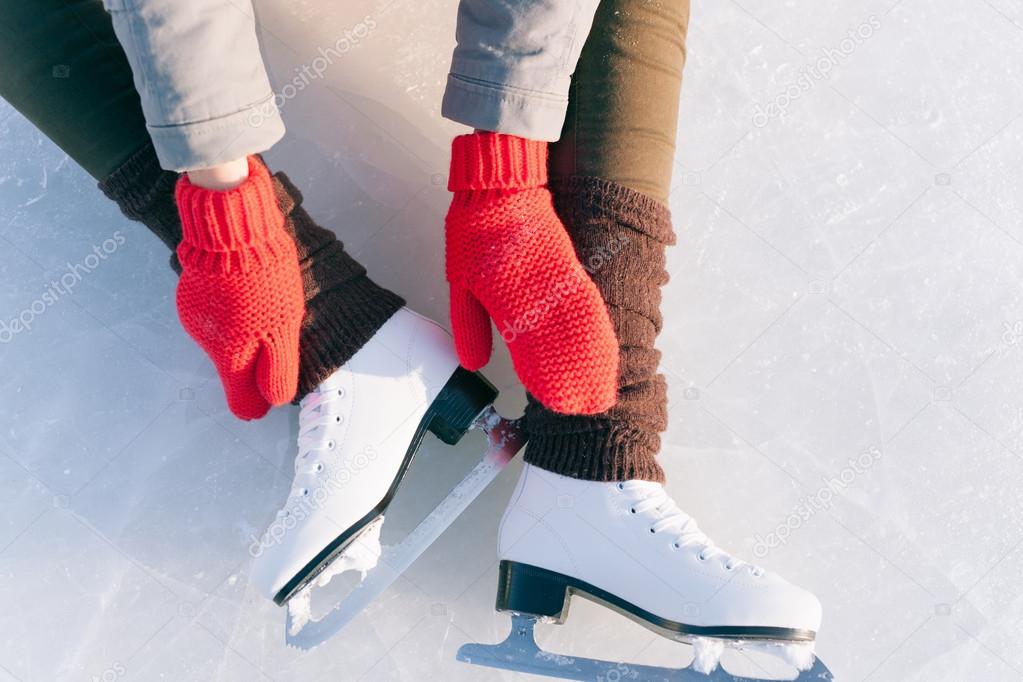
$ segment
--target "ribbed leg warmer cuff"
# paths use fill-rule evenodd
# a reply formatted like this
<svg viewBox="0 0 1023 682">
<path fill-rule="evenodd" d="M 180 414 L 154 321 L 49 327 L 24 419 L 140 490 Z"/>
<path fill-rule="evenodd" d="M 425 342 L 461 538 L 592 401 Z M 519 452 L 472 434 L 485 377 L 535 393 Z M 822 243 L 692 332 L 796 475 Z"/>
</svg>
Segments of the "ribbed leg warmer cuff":
<svg viewBox="0 0 1023 682">
<path fill-rule="evenodd" d="M 655 459 L 660 447 L 660 434 L 667 426 L 667 392 L 664 377 L 657 373 L 660 356 L 653 343 L 662 326 L 661 288 L 668 280 L 665 264 L 665 247 L 675 240 L 668 208 L 652 198 L 611 181 L 590 177 L 568 177 L 551 181 L 557 211 L 569 233 L 578 257 L 605 298 L 620 346 L 619 390 L 617 404 L 607 412 L 593 416 L 567 416 L 548 411 L 530 395 L 524 420 L 529 436 L 525 461 L 556 473 L 585 480 L 608 481 L 639 479 L 663 482 L 665 474 Z"/>
</svg>

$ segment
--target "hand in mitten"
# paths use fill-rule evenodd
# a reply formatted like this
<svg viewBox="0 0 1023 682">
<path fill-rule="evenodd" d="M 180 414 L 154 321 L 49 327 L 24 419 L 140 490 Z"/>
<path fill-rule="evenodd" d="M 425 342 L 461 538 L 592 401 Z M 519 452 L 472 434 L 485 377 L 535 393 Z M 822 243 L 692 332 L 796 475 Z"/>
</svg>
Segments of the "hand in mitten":
<svg viewBox="0 0 1023 682">
<path fill-rule="evenodd" d="M 290 402 L 296 394 L 299 365 L 299 331 L 304 312 L 304 296 L 295 242 L 285 231 L 283 215 L 277 205 L 268 170 L 254 158 L 249 159 L 249 177 L 238 187 L 228 190 L 209 190 L 194 185 L 183 175 L 176 188 L 176 200 L 181 217 L 183 238 L 176 251 L 183 269 L 177 290 L 177 306 L 182 325 L 211 358 L 222 381 L 230 410 L 241 419 L 258 419 L 273 406 Z"/>
<path fill-rule="evenodd" d="M 446 270 L 451 289 L 451 317 L 458 357 L 465 368 L 476 371 L 488 362 L 492 351 L 491 317 L 508 345 L 515 369 L 527 390 L 550 410 L 572 414 L 594 414 L 611 408 L 616 397 L 619 348 L 604 300 L 577 257 L 567 233 L 554 210 L 551 194 L 547 188 L 546 143 L 500 134 L 479 132 L 454 138 L 449 186 L 454 195 L 446 220 Z"/>
</svg>

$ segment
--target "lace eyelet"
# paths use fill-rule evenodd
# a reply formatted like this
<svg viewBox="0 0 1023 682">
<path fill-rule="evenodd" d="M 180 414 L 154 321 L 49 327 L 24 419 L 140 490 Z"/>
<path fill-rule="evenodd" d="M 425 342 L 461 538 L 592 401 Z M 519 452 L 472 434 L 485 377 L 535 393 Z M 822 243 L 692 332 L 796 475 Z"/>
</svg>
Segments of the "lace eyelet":
<svg viewBox="0 0 1023 682">
<path fill-rule="evenodd" d="M 624 483 L 619 482 L 616 486 L 616 488 L 620 491 L 624 491 Z"/>
<path fill-rule="evenodd" d="M 734 565 L 730 565 L 726 563 L 725 566 L 725 570 L 728 571 L 732 571 L 736 568 L 735 567 Z"/>
<path fill-rule="evenodd" d="M 328 450 L 333 451 L 336 447 L 336 441 L 332 439 L 328 441 L 327 446 Z"/>
<path fill-rule="evenodd" d="M 635 508 L 635 507 L 629 509 L 631 514 L 636 514 L 637 512 Z"/>
<path fill-rule="evenodd" d="M 335 423 L 339 424 L 342 423 L 343 419 L 341 415 L 337 415 L 335 418 Z"/>
<path fill-rule="evenodd" d="M 671 543 L 670 548 L 674 551 L 676 551 L 680 549 L 680 545 L 676 542 L 677 543 Z"/>
<path fill-rule="evenodd" d="M 321 462 L 319 462 L 315 465 L 314 469 L 316 473 L 321 473 L 324 469 L 324 464 Z"/>
<path fill-rule="evenodd" d="M 344 397 L 345 393 L 343 388 L 338 388 L 336 392 L 338 397 Z"/>
<path fill-rule="evenodd" d="M 306 488 L 302 488 L 299 492 L 302 497 L 308 497 L 310 491 Z"/>
<path fill-rule="evenodd" d="M 703 562 L 704 562 L 708 559 L 701 553 L 697 555 L 697 557 L 698 561 Z"/>
<path fill-rule="evenodd" d="M 656 532 L 654 528 L 650 528 L 649 530 L 651 534 L 655 534 Z"/>
</svg>

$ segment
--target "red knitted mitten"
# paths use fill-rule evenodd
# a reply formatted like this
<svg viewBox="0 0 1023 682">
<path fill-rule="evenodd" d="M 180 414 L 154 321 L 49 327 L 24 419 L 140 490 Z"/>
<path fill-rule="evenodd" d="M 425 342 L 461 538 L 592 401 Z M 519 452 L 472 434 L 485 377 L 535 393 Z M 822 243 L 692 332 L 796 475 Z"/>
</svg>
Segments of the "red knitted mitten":
<svg viewBox="0 0 1023 682">
<path fill-rule="evenodd" d="M 516 371 L 528 391 L 549 409 L 568 414 L 592 414 L 608 410 L 615 402 L 619 351 L 609 314 L 600 293 L 577 258 L 569 237 L 555 212 L 547 185 L 546 144 L 508 135 L 478 132 L 453 139 L 449 188 L 454 194 L 446 221 L 446 270 L 451 289 L 451 318 L 460 364 L 475 371 L 488 362 L 492 349 L 491 317 L 508 345 Z"/>
<path fill-rule="evenodd" d="M 181 217 L 183 240 L 176 250 L 183 270 L 177 288 L 177 305 L 182 325 L 212 359 L 220 376 L 231 411 L 242 420 L 263 417 L 272 405 L 286 404 L 295 397 L 299 366 L 299 331 L 304 312 L 304 296 L 295 242 L 284 230 L 284 218 L 276 202 L 268 170 L 256 158 L 249 157 L 249 177 L 239 187 L 221 192 L 197 187 L 183 175 L 176 186 L 176 200 Z"/>
</svg>

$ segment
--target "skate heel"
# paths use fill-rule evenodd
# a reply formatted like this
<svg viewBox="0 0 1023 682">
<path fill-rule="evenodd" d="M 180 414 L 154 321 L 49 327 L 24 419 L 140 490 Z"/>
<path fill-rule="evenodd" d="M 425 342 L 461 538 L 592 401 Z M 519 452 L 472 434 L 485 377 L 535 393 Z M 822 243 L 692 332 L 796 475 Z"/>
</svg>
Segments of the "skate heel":
<svg viewBox="0 0 1023 682">
<path fill-rule="evenodd" d="M 499 584 L 497 594 L 496 607 L 498 611 L 509 612 L 537 617 L 554 619 L 558 623 L 563 623 L 568 613 L 569 593 L 569 585 L 565 577 L 557 573 L 537 567 L 506 560 L 501 560 L 499 570 Z"/>
<path fill-rule="evenodd" d="M 450 445 L 456 444 L 471 427 L 476 419 L 488 406 L 492 404 L 498 393 L 497 389 L 480 374 L 458 367 L 447 382 L 431 406 L 431 419 L 427 428 L 440 439 Z"/>
</svg>

